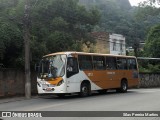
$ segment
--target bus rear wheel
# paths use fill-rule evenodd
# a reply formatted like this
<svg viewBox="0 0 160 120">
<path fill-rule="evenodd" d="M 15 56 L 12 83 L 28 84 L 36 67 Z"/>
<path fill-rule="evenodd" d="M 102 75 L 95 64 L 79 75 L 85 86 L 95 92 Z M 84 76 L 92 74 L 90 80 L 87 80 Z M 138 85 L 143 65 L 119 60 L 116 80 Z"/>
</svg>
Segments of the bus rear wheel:
<svg viewBox="0 0 160 120">
<path fill-rule="evenodd" d="M 87 83 L 83 83 L 82 82 L 81 87 L 79 95 L 82 97 L 86 97 L 89 96 L 90 90 L 90 88 L 88 84 Z"/>
<path fill-rule="evenodd" d="M 118 90 L 117 88 L 117 92 L 119 92 L 123 93 L 127 92 L 128 86 L 127 81 L 126 80 L 122 80 L 121 85 L 121 86 Z"/>
</svg>

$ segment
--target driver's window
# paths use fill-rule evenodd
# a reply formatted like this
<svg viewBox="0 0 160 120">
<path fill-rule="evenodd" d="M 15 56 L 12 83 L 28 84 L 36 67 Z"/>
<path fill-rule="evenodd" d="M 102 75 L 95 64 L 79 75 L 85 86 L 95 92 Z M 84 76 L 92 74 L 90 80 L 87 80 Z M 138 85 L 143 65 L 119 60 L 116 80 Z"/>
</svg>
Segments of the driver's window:
<svg viewBox="0 0 160 120">
<path fill-rule="evenodd" d="M 66 67 L 67 71 L 67 77 L 70 77 L 78 73 L 79 72 L 78 69 L 77 58 L 71 57 L 70 56 L 67 60 L 67 69 Z"/>
</svg>

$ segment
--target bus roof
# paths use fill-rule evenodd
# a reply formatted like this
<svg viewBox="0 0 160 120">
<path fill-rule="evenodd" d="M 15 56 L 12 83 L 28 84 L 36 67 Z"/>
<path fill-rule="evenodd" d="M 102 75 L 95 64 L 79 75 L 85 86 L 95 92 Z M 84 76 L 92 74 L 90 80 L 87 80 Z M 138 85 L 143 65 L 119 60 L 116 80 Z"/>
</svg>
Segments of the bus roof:
<svg viewBox="0 0 160 120">
<path fill-rule="evenodd" d="M 60 55 L 64 54 L 68 55 L 72 54 L 83 55 L 90 55 L 103 56 L 109 56 L 122 57 L 133 58 L 137 58 L 135 56 L 131 56 L 119 55 L 110 54 L 96 53 L 91 53 L 83 52 L 71 51 L 68 51 L 64 52 L 59 52 L 48 54 L 44 56 L 42 56 L 44 57 L 42 58 L 51 56 L 56 55 Z"/>
</svg>

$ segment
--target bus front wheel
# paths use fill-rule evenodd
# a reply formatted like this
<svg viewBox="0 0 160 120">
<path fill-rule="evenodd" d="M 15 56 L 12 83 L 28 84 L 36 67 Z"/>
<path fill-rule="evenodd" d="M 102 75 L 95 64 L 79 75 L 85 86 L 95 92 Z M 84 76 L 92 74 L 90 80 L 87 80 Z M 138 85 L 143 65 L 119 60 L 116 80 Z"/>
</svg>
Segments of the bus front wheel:
<svg viewBox="0 0 160 120">
<path fill-rule="evenodd" d="M 80 91 L 79 95 L 82 97 L 87 97 L 88 96 L 90 91 L 89 88 L 90 88 L 88 84 L 87 83 L 83 83 L 82 82 Z"/>
</svg>

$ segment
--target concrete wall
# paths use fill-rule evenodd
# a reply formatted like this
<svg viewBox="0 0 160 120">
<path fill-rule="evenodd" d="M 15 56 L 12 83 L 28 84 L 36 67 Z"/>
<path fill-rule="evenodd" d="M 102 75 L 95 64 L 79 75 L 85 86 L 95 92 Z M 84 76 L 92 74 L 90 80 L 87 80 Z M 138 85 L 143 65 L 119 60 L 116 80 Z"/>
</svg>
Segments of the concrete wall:
<svg viewBox="0 0 160 120">
<path fill-rule="evenodd" d="M 160 87 L 160 73 L 140 73 L 140 79 L 141 77 L 140 82 L 140 87 L 143 88 L 149 88 L 156 87 Z"/>
<path fill-rule="evenodd" d="M 23 95 L 24 95 L 25 87 L 25 80 L 24 71 L 13 69 L 0 69 L 0 97 L 8 96 Z M 156 87 L 160 87 L 160 72 L 159 74 L 153 73 L 140 73 L 140 79 L 141 77 L 140 84 L 140 89 L 141 87 L 145 88 Z M 31 82 L 32 94 L 36 94 L 37 93 L 36 80 L 36 73 L 34 72 L 32 72 L 31 77 Z"/>
<path fill-rule="evenodd" d="M 24 71 L 13 69 L 0 69 L 0 97 L 7 96 L 23 95 L 24 95 L 25 91 L 24 93 L 25 89 L 25 80 Z M 32 73 L 34 74 L 31 74 L 31 85 L 32 83 L 31 87 L 32 91 L 33 94 L 37 93 L 36 82 L 36 73 Z"/>
</svg>

